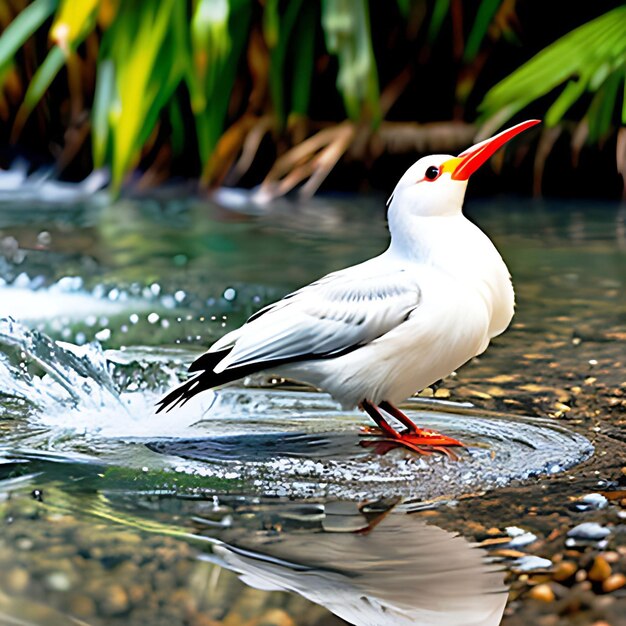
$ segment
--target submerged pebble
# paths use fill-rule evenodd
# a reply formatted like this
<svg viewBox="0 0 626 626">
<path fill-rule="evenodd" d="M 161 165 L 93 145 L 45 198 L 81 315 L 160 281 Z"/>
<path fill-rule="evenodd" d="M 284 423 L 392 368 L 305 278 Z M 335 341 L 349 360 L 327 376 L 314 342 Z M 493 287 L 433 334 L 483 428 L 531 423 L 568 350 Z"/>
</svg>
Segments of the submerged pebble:
<svg viewBox="0 0 626 626">
<path fill-rule="evenodd" d="M 578 570 L 578 566 L 575 562 L 571 561 L 563 561 L 557 565 L 554 571 L 553 576 L 554 580 L 558 582 L 562 582 L 567 580 L 573 577 Z"/>
<path fill-rule="evenodd" d="M 125 589 L 121 585 L 115 584 L 107 588 L 104 593 L 101 604 L 101 611 L 106 615 L 113 616 L 125 613 L 130 607 L 130 603 L 128 595 Z"/>
<path fill-rule="evenodd" d="M 72 586 L 72 583 L 69 577 L 65 572 L 60 571 L 52 572 L 46 576 L 45 581 L 46 587 L 54 591 L 60 591 L 64 592 L 70 590 Z"/>
<path fill-rule="evenodd" d="M 594 559 L 593 564 L 588 573 L 589 580 L 596 582 L 601 582 L 605 580 L 610 576 L 612 572 L 611 567 L 607 561 L 602 556 L 598 556 Z"/>
<path fill-rule="evenodd" d="M 533 555 L 527 555 L 516 559 L 513 563 L 513 569 L 520 572 L 527 572 L 550 569 L 553 565 L 551 560 Z"/>
<path fill-rule="evenodd" d="M 611 575 L 603 581 L 602 588 L 604 592 L 609 593 L 620 589 L 626 585 L 626 575 L 620 573 L 616 573 Z"/>
<path fill-rule="evenodd" d="M 532 588 L 529 592 L 529 596 L 533 599 L 538 600 L 544 602 L 552 602 L 555 600 L 555 596 L 554 592 L 551 587 L 547 584 L 541 584 Z"/>
<path fill-rule="evenodd" d="M 586 522 L 573 527 L 567 534 L 567 536 L 574 539 L 590 541 L 599 541 L 606 538 L 611 534 L 611 530 L 595 522 Z"/>
<path fill-rule="evenodd" d="M 599 493 L 591 493 L 584 496 L 572 504 L 571 508 L 576 511 L 580 511 L 582 512 L 592 510 L 600 510 L 606 508 L 608 505 L 608 501 L 606 497 Z"/>
<path fill-rule="evenodd" d="M 30 576 L 27 570 L 21 567 L 13 567 L 8 572 L 4 578 L 4 585 L 7 591 L 18 594 L 24 592 L 30 584 Z"/>
<path fill-rule="evenodd" d="M 525 546 L 530 544 L 537 540 L 537 536 L 530 532 L 524 531 L 523 529 L 516 527 L 507 527 L 506 531 L 510 538 L 511 536 L 511 540 L 507 545 L 512 548 L 517 548 Z"/>
</svg>

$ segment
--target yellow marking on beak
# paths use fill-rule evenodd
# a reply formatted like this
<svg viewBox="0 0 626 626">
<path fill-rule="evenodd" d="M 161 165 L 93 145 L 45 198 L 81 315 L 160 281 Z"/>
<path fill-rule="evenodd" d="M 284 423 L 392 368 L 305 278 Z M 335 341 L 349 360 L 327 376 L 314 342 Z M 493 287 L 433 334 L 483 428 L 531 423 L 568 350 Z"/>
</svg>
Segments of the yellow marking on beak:
<svg viewBox="0 0 626 626">
<path fill-rule="evenodd" d="M 441 174 L 447 172 L 453 174 L 456 169 L 461 163 L 463 159 L 455 157 L 446 161 L 440 166 L 440 170 Z"/>
</svg>

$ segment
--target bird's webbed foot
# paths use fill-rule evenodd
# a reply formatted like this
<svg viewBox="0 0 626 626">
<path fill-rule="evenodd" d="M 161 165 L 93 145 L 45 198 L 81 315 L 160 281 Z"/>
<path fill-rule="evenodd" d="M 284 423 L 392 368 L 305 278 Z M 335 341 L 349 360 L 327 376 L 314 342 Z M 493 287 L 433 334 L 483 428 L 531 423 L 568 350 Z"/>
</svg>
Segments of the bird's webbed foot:
<svg viewBox="0 0 626 626">
<path fill-rule="evenodd" d="M 436 452 L 442 453 L 453 460 L 459 460 L 458 455 L 450 448 L 459 447 L 465 447 L 463 443 L 453 438 L 435 431 L 419 428 L 403 413 L 388 402 L 381 403 L 380 407 L 406 426 L 405 430 L 397 431 L 388 424 L 377 407 L 368 402 L 362 402 L 361 406 L 379 426 L 377 427 L 363 427 L 362 434 L 366 436 L 375 437 L 375 439 L 364 439 L 359 442 L 362 447 L 372 447 L 376 453 L 383 455 L 395 448 L 402 447 L 419 454 L 428 456 Z"/>
</svg>

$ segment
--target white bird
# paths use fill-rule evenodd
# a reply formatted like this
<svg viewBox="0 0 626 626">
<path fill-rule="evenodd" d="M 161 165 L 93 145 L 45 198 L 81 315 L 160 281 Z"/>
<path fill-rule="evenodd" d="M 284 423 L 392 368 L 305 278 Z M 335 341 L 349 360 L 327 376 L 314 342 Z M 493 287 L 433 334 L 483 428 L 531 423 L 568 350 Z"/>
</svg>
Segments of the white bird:
<svg viewBox="0 0 626 626">
<path fill-rule="evenodd" d="M 399 445 L 426 455 L 435 450 L 454 456 L 448 448 L 463 445 L 456 440 L 432 431 L 420 429 L 394 405 L 441 379 L 486 350 L 490 340 L 507 329 L 514 312 L 514 292 L 508 268 L 490 239 L 461 213 L 468 179 L 495 151 L 519 133 L 540 122 L 530 119 L 474 146 L 457 156 L 433 155 L 419 159 L 400 179 L 388 203 L 389 246 L 382 254 L 364 262 L 330 274 L 290 294 L 252 315 L 245 324 L 221 338 L 190 366 L 190 372 L 200 372 L 164 397 L 158 410 L 182 404 L 201 391 L 228 383 L 254 372 L 265 371 L 313 385 L 329 393 L 345 410 L 360 406 L 380 427 L 367 431 L 379 438 L 361 442 L 365 445 L 372 443 L 381 454 Z M 399 432 L 389 424 L 383 412 L 399 421 L 407 428 Z"/>
<path fill-rule="evenodd" d="M 204 558 L 239 573 L 245 583 L 255 588 L 268 591 L 283 590 L 293 591 L 331 611 L 349 623 L 361 626 L 499 626 L 509 594 L 503 584 L 504 568 L 489 560 L 487 553 L 461 536 L 444 530 L 406 513 L 384 512 L 367 527 L 359 514 L 349 514 L 348 503 L 326 503 L 322 529 L 309 527 L 293 532 L 261 531 L 233 527 L 220 535 L 223 540 L 213 544 L 211 553 Z M 327 528 L 333 517 L 361 527 L 348 533 L 340 526 Z M 328 515 L 334 505 L 340 515 Z"/>
</svg>

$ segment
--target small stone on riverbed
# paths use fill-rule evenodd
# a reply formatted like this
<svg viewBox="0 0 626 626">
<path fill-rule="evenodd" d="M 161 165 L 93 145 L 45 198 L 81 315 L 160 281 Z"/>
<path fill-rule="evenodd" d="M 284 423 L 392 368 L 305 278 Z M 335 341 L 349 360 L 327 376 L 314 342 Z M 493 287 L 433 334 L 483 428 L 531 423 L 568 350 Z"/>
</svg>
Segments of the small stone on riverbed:
<svg viewBox="0 0 626 626">
<path fill-rule="evenodd" d="M 515 570 L 521 572 L 528 572 L 540 570 L 546 570 L 552 568 L 552 561 L 548 559 L 532 555 L 528 555 L 517 559 L 513 562 L 512 567 Z"/>
<path fill-rule="evenodd" d="M 595 522 L 586 522 L 581 524 L 580 524 L 570 530 L 567 534 L 570 538 L 588 541 L 599 541 L 606 538 L 611 534 L 611 530 Z"/>
<path fill-rule="evenodd" d="M 101 607 L 102 612 L 106 615 L 112 616 L 122 614 L 128 611 L 130 607 L 130 603 L 128 595 L 125 589 L 120 585 L 111 585 L 106 591 L 102 600 Z"/>
<path fill-rule="evenodd" d="M 551 587 L 547 584 L 541 584 L 532 588 L 529 592 L 529 596 L 533 599 L 538 600 L 544 602 L 551 602 L 555 600 L 555 595 Z"/>
<path fill-rule="evenodd" d="M 72 582 L 66 573 L 61 571 L 54 571 L 47 575 L 45 579 L 45 584 L 47 588 L 54 591 L 59 591 L 64 592 L 70 590 L 72 586 Z"/>
<path fill-rule="evenodd" d="M 8 591 L 14 593 L 23 593 L 27 588 L 30 583 L 30 576 L 27 570 L 21 567 L 13 567 L 8 572 L 3 583 Z"/>
<path fill-rule="evenodd" d="M 590 493 L 571 504 L 572 510 L 583 512 L 593 510 L 600 510 L 606 508 L 608 505 L 608 501 L 606 497 L 598 493 Z"/>
<path fill-rule="evenodd" d="M 594 560 L 592 567 L 589 571 L 588 576 L 589 580 L 596 582 L 601 582 L 605 580 L 610 576 L 612 572 L 611 567 L 607 561 L 601 556 L 597 556 Z"/>
<path fill-rule="evenodd" d="M 555 581 L 560 582 L 566 581 L 574 576 L 578 569 L 578 567 L 576 563 L 572 561 L 563 561 L 557 565 L 554 572 L 553 577 Z"/>
<path fill-rule="evenodd" d="M 605 593 L 609 593 L 625 586 L 626 584 L 626 575 L 621 573 L 617 573 L 611 575 L 603 581 L 602 588 Z"/>
<path fill-rule="evenodd" d="M 537 536 L 530 532 L 525 531 L 518 527 L 507 527 L 506 531 L 510 538 L 511 536 L 511 540 L 507 545 L 512 548 L 517 548 L 525 546 L 530 544 L 537 540 Z"/>
</svg>

